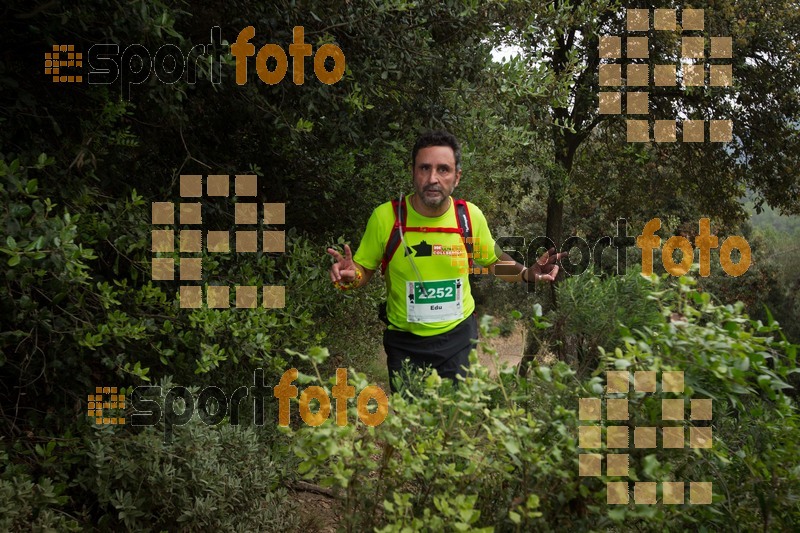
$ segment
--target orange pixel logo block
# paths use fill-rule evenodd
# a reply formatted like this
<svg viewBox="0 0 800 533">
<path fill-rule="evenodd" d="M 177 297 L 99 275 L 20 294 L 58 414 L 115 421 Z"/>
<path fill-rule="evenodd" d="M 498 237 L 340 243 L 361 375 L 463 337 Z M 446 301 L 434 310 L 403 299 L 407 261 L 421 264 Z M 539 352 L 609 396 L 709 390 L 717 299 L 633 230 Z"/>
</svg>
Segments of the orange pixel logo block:
<svg viewBox="0 0 800 533">
<path fill-rule="evenodd" d="M 127 422 L 124 416 L 124 410 L 126 406 L 126 399 L 124 394 L 117 394 L 117 387 L 96 387 L 95 394 L 88 395 L 87 414 L 90 418 L 93 418 L 96 425 L 123 425 Z M 123 410 L 123 416 L 106 416 L 108 410 Z"/>
<path fill-rule="evenodd" d="M 649 101 L 650 93 L 647 89 L 630 90 L 635 87 L 705 87 L 729 87 L 733 85 L 732 64 L 718 62 L 733 57 L 732 37 L 728 36 L 710 36 L 710 51 L 706 54 L 706 37 L 696 33 L 704 31 L 704 9 L 683 9 L 626 9 L 626 35 L 600 35 L 598 45 L 601 62 L 598 71 L 600 88 L 598 110 L 599 115 L 638 115 L 649 114 Z M 675 119 L 654 121 L 630 118 L 626 120 L 627 142 L 677 142 Z M 708 135 L 706 135 L 706 120 L 683 120 L 682 142 L 715 142 L 724 143 L 733 141 L 733 121 L 728 119 L 708 121 Z M 649 41 L 646 33 L 652 30 L 678 32 L 680 45 L 679 64 L 650 64 Z M 646 63 L 623 63 L 627 60 L 646 60 Z M 626 66 L 624 78 L 622 78 L 622 64 Z M 623 112 L 621 102 L 628 102 Z M 678 13 L 681 19 L 678 25 Z"/>
<path fill-rule="evenodd" d="M 459 274 L 467 273 L 474 275 L 489 275 L 489 269 L 480 265 L 473 261 L 472 269 L 469 266 L 469 260 L 484 259 L 489 256 L 489 249 L 488 245 L 481 245 L 479 237 L 468 237 L 465 239 L 466 253 L 466 259 L 455 259 L 456 263 L 452 263 L 460 265 Z"/>
<path fill-rule="evenodd" d="M 69 75 L 62 73 L 61 68 L 67 68 L 71 69 L 83 67 L 83 54 L 79 52 L 74 52 L 74 45 L 66 45 L 54 44 L 51 52 L 44 53 L 44 74 L 52 77 L 52 82 L 79 83 L 83 82 L 83 76 L 71 74 Z"/>
<path fill-rule="evenodd" d="M 579 420 L 591 423 L 579 426 L 578 435 L 579 448 L 588 452 L 579 454 L 579 476 L 603 477 L 603 460 L 605 459 L 605 477 L 630 477 L 630 458 L 628 453 L 618 453 L 626 449 L 658 449 L 658 433 L 661 433 L 661 447 L 666 449 L 685 448 L 687 434 L 684 428 L 686 401 L 683 395 L 685 388 L 683 371 L 665 371 L 661 373 L 661 387 L 658 391 L 657 371 L 606 371 L 606 417 L 603 417 L 603 400 L 599 398 L 579 398 Z M 629 407 L 628 396 L 631 392 L 672 394 L 682 396 L 661 398 L 661 420 L 682 424 L 658 427 L 634 427 L 632 440 L 629 426 L 624 424 L 629 418 Z M 658 503 L 659 485 L 661 489 L 661 500 L 663 504 L 683 504 L 685 483 L 681 481 L 648 482 L 636 480 L 633 484 L 633 503 L 653 505 Z M 629 504 L 631 492 L 628 480 L 606 481 L 608 505 Z M 689 426 L 688 438 L 690 448 L 711 448 L 713 443 L 713 429 L 709 426 Z M 712 482 L 689 482 L 689 503 L 694 504 L 710 504 L 712 500 Z M 712 399 L 691 399 L 689 412 L 691 420 L 712 420 Z M 605 431 L 605 449 L 614 453 L 603 454 L 603 428 Z M 605 427 L 601 424 L 603 420 L 609 421 Z"/>
<path fill-rule="evenodd" d="M 204 282 L 203 254 L 256 253 L 285 253 L 285 232 L 269 230 L 265 226 L 283 225 L 285 221 L 285 203 L 257 203 L 251 200 L 258 194 L 257 175 L 236 175 L 232 185 L 230 175 L 185 175 L 181 175 L 179 189 L 181 200 L 176 207 L 175 202 L 152 202 L 152 225 L 172 227 L 152 230 L 152 252 L 167 255 L 152 258 L 152 280 L 174 280 L 176 271 L 181 282 L 189 281 Z M 184 285 L 179 286 L 180 308 L 212 308 L 223 309 L 231 307 L 231 292 L 235 295 L 235 308 L 257 308 L 260 293 L 262 308 L 283 308 L 285 304 L 285 286 L 237 286 L 205 285 Z M 236 230 L 202 230 L 203 207 L 204 190 L 206 197 L 226 199 L 233 193 L 236 198 L 233 218 Z M 175 224 L 195 228 L 175 228 Z M 259 218 L 259 210 L 263 210 L 263 218 Z M 177 251 L 175 244 L 176 235 L 178 239 Z"/>
</svg>

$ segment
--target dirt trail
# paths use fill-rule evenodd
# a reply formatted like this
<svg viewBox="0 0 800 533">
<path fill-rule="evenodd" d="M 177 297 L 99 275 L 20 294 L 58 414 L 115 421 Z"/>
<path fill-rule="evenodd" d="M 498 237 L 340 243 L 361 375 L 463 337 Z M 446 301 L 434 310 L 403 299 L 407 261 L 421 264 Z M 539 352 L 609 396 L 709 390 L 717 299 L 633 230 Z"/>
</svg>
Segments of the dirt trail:
<svg viewBox="0 0 800 533">
<path fill-rule="evenodd" d="M 340 518 L 339 502 L 335 499 L 316 493 L 300 491 L 295 494 L 295 499 L 298 505 L 297 511 L 301 516 L 299 531 L 319 533 L 336 533 Z"/>
<path fill-rule="evenodd" d="M 499 336 L 492 339 L 488 339 L 487 342 L 497 353 L 497 362 L 501 367 L 504 363 L 515 368 L 521 361 L 525 344 L 525 329 L 521 322 L 516 322 L 515 327 L 511 334 L 506 337 Z M 497 370 L 494 363 L 494 358 L 479 347 L 478 356 L 479 362 L 488 368 L 495 374 Z"/>
</svg>

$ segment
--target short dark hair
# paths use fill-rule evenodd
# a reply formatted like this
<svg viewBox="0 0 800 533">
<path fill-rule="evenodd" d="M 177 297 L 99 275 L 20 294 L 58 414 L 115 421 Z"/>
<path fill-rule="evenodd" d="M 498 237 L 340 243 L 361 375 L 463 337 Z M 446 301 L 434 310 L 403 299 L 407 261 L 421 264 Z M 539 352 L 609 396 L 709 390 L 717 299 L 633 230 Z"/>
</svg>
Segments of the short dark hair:
<svg viewBox="0 0 800 533">
<path fill-rule="evenodd" d="M 459 170 L 461 166 L 461 147 L 455 136 L 448 132 L 443 130 L 436 130 L 426 132 L 419 136 L 414 145 L 412 152 L 412 168 L 415 164 L 416 156 L 420 149 L 435 146 L 448 146 L 454 151 L 456 170 Z"/>
</svg>

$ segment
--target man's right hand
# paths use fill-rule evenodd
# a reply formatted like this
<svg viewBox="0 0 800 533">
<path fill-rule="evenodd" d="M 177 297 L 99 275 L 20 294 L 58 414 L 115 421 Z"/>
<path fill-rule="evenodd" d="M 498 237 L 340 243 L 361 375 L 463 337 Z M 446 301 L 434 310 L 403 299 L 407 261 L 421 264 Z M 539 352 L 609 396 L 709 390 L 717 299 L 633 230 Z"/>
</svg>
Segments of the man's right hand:
<svg viewBox="0 0 800 533">
<path fill-rule="evenodd" d="M 349 245 L 344 244 L 344 256 L 332 248 L 328 248 L 327 252 L 337 261 L 331 266 L 330 273 L 332 282 L 342 282 L 347 283 L 353 281 L 356 276 L 356 265 L 352 258 L 352 253 Z"/>
</svg>

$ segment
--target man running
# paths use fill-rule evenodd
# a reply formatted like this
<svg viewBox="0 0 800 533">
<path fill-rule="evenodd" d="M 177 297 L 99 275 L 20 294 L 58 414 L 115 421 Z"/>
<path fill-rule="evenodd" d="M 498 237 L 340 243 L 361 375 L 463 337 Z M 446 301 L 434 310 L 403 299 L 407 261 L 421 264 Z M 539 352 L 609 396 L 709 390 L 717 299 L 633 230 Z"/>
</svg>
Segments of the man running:
<svg viewBox="0 0 800 533">
<path fill-rule="evenodd" d="M 344 246 L 344 255 L 331 248 L 326 251 L 336 259 L 330 270 L 331 281 L 341 290 L 350 290 L 366 284 L 378 268 L 382 268 L 386 281 L 388 326 L 383 338 L 392 392 L 396 392 L 395 379 L 406 359 L 414 366 L 435 368 L 440 376 L 455 379 L 456 375 L 464 376 L 469 365 L 468 356 L 478 337 L 477 321 L 474 314 L 475 304 L 470 289 L 467 249 L 472 249 L 473 260 L 494 274 L 494 264 L 501 260 L 516 275 L 499 277 L 512 281 L 525 282 L 554 281 L 560 269 L 556 262 L 567 254 L 549 250 L 529 269 L 514 261 L 509 255 L 497 250 L 483 213 L 475 204 L 450 198 L 461 177 L 461 148 L 456 138 L 446 131 L 431 131 L 420 136 L 413 147 L 411 160 L 414 194 L 381 204 L 371 214 L 363 237 L 354 258 L 348 245 Z"/>
</svg>

